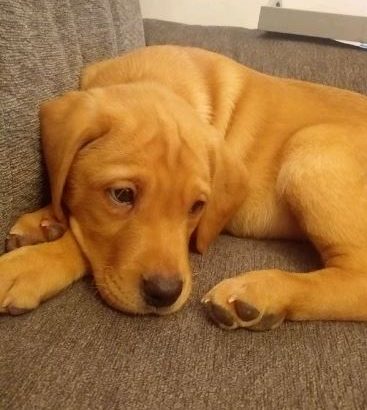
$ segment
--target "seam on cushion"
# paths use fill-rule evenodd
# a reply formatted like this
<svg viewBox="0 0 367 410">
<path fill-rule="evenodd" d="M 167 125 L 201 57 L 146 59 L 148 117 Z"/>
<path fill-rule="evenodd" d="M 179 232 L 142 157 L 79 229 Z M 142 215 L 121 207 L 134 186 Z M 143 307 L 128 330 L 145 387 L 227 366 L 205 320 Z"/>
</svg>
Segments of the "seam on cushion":
<svg viewBox="0 0 367 410">
<path fill-rule="evenodd" d="M 65 42 L 60 33 L 60 29 L 57 23 L 55 14 L 51 12 L 54 10 L 46 0 L 44 3 L 47 10 L 47 19 L 50 23 L 50 26 L 53 30 L 57 38 L 57 43 L 59 46 L 62 54 L 63 60 L 68 71 L 68 78 L 71 83 L 72 75 L 70 67 L 70 63 L 66 49 Z M 70 5 L 70 2 L 67 0 L 67 5 L 71 16 L 72 14 L 72 20 L 74 32 L 76 32 L 75 27 L 75 21 L 73 12 Z M 80 46 L 78 41 L 78 48 Z M 54 93 L 56 91 L 53 89 Z M 57 13 L 57 10 L 54 12 Z"/>
<path fill-rule="evenodd" d="M 85 60 L 80 40 L 80 31 L 78 30 L 77 19 L 75 11 L 72 7 L 70 0 L 67 0 L 68 7 L 70 12 L 70 14 L 72 17 L 72 27 L 75 34 L 75 37 L 77 41 L 76 45 L 80 59 L 81 67 L 85 67 Z M 80 89 L 80 74 L 78 78 L 77 85 L 78 89 Z"/>
<path fill-rule="evenodd" d="M 106 5 L 106 11 L 108 15 L 108 18 L 111 24 L 111 33 L 113 37 L 113 41 L 111 53 L 111 57 L 114 57 L 118 55 L 118 48 L 119 50 L 118 43 L 118 37 L 116 31 L 116 24 L 114 20 L 113 15 L 111 8 L 111 2 L 107 0 Z"/>
<path fill-rule="evenodd" d="M 11 212 L 11 219 L 13 216 L 14 208 L 13 203 L 14 205 L 14 196 L 13 192 L 14 182 L 12 163 L 12 161 L 10 154 L 7 160 L 6 153 L 10 153 L 10 148 L 7 129 L 5 122 L 4 112 L 2 107 L 0 105 L 0 126 L 3 131 L 3 135 L 5 151 L 5 155 L 2 156 L 5 157 L 0 159 L 5 161 L 3 165 L 6 172 L 7 177 L 3 179 L 5 179 L 5 191 L 9 188 L 9 200 Z M 2 212 L 3 216 L 3 220 L 6 221 L 6 226 L 10 221 L 9 215 L 5 215 L 5 202 L 4 200 Z"/>
</svg>

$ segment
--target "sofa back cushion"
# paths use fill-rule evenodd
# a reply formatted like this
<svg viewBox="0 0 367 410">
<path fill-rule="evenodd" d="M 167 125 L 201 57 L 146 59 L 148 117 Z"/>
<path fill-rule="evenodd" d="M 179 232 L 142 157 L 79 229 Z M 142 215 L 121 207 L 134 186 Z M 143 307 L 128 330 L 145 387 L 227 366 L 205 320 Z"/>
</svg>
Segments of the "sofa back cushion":
<svg viewBox="0 0 367 410">
<path fill-rule="evenodd" d="M 367 50 L 347 45 L 331 40 L 276 33 L 270 33 L 237 27 L 189 25 L 150 19 L 145 19 L 144 24 L 146 46 L 165 44 L 188 45 L 208 49 L 228 56 L 243 64 L 262 72 L 278 76 L 299 79 L 352 90 L 367 95 L 367 72 L 366 68 L 367 58 Z"/>
<path fill-rule="evenodd" d="M 15 0 L 2 0 L 0 8 L 0 184 L 0 253 L 2 252 L 5 236 L 10 226 L 20 214 L 40 207 L 47 199 L 47 181 L 42 163 L 40 145 L 38 112 L 40 103 L 68 90 L 78 88 L 80 69 L 90 62 L 115 56 L 125 51 L 144 45 L 144 35 L 138 0 L 39 0 L 35 1 Z"/>
</svg>

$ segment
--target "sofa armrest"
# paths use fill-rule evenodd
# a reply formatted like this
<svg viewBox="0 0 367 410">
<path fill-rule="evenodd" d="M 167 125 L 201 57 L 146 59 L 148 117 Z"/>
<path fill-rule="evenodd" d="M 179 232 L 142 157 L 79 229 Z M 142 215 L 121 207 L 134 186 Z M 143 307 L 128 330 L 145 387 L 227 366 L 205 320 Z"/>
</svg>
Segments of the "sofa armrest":
<svg viewBox="0 0 367 410">
<path fill-rule="evenodd" d="M 78 87 L 80 70 L 85 64 L 106 58 L 110 58 L 130 49 L 144 45 L 144 35 L 138 0 L 94 0 L 82 1 L 54 0 L 29 2 L 12 0 L 2 0 L 0 8 L 0 97 L 2 113 L 0 128 L 0 169 L 1 173 L 0 188 L 0 255 L 3 249 L 5 236 L 10 226 L 20 214 L 38 208 L 44 201 L 45 187 L 47 183 L 41 161 L 39 134 L 38 107 L 40 102 L 51 98 L 61 93 Z"/>
</svg>

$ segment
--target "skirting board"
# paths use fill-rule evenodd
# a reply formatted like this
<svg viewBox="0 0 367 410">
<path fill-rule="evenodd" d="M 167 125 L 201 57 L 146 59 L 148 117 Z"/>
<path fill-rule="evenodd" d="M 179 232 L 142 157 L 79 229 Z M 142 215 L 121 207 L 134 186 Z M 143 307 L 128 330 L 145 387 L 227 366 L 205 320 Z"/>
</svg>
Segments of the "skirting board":
<svg viewBox="0 0 367 410">
<path fill-rule="evenodd" d="M 342 40 L 354 41 L 363 43 L 367 43 L 367 17 L 311 11 L 269 6 L 262 6 L 261 8 L 258 26 L 259 30 L 303 35 Z"/>
</svg>

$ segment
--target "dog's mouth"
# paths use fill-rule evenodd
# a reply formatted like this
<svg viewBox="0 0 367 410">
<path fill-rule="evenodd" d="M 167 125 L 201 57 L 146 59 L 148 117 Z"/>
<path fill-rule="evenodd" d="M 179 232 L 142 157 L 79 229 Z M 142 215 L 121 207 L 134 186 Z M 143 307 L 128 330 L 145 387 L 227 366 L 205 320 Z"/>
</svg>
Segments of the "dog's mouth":
<svg viewBox="0 0 367 410">
<path fill-rule="evenodd" d="M 186 302 L 191 292 L 192 283 L 190 277 L 183 280 L 177 276 L 145 275 L 138 275 L 142 278 L 138 280 L 125 280 L 121 277 L 104 272 L 103 276 L 94 271 L 95 284 L 103 300 L 110 306 L 117 310 L 130 314 L 144 314 L 167 315 L 178 311 Z"/>
</svg>

